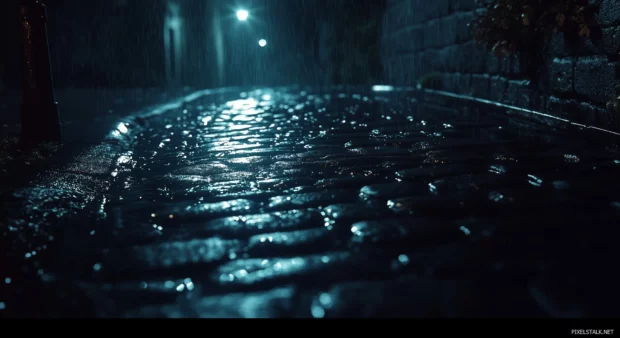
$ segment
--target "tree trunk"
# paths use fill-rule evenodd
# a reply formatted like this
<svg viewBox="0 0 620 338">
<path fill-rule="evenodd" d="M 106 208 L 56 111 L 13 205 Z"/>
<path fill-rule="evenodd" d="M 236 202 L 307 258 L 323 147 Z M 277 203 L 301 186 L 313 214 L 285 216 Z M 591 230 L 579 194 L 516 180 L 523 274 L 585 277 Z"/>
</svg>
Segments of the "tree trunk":
<svg viewBox="0 0 620 338">
<path fill-rule="evenodd" d="M 60 142 L 61 138 L 58 110 L 54 96 L 46 26 L 46 8 L 40 0 L 20 0 L 18 9 L 20 41 L 22 64 L 22 99 L 21 112 L 22 142 L 27 146 L 33 146 L 46 142 Z"/>
</svg>

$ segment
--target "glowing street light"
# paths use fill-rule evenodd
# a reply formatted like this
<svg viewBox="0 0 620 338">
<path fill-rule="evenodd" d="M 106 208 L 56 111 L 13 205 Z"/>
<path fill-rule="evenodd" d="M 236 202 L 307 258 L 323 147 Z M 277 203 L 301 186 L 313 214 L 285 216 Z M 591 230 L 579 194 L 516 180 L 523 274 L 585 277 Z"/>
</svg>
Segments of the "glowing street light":
<svg viewBox="0 0 620 338">
<path fill-rule="evenodd" d="M 260 47 L 265 47 L 267 45 L 267 41 L 264 39 L 260 39 L 258 43 Z"/>
<path fill-rule="evenodd" d="M 247 20 L 249 16 L 249 12 L 246 10 L 240 9 L 242 10 L 238 10 L 236 14 L 239 21 L 245 21 Z"/>
</svg>

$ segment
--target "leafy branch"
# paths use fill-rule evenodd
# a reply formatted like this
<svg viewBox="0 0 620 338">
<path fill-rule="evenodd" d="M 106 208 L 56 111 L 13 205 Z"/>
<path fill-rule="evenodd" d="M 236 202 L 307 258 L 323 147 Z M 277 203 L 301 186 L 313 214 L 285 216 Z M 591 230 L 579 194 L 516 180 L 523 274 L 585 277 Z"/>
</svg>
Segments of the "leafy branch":
<svg viewBox="0 0 620 338">
<path fill-rule="evenodd" d="M 611 112 L 618 114 L 620 114 L 620 85 L 617 85 L 615 89 L 616 89 L 614 98 L 607 103 L 607 109 Z"/>
<path fill-rule="evenodd" d="M 591 4 L 586 0 L 482 0 L 483 8 L 470 24 L 475 40 L 499 57 L 524 53 L 532 54 L 532 49 L 542 49 L 545 38 L 549 37 L 553 33 L 563 33 L 566 39 L 575 39 L 592 37 L 595 24 L 594 15 L 601 1 Z"/>
</svg>

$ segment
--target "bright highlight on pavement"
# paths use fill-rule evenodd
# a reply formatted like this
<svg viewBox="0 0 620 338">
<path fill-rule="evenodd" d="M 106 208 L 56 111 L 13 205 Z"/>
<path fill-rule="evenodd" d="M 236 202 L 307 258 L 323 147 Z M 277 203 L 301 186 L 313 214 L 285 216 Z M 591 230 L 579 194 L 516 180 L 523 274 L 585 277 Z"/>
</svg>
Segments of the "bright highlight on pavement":
<svg viewBox="0 0 620 338">
<path fill-rule="evenodd" d="M 249 12 L 246 10 L 238 10 L 236 14 L 238 19 L 238 20 L 242 21 L 246 21 L 247 20 L 249 16 Z"/>
<path fill-rule="evenodd" d="M 373 87 L 372 85 L 372 90 L 378 92 L 387 92 L 392 91 L 395 89 L 391 86 L 387 85 L 374 85 Z"/>
<path fill-rule="evenodd" d="M 261 39 L 260 41 L 259 39 L 259 43 L 258 41 L 260 47 L 265 47 L 267 45 L 267 41 L 265 39 Z"/>
</svg>

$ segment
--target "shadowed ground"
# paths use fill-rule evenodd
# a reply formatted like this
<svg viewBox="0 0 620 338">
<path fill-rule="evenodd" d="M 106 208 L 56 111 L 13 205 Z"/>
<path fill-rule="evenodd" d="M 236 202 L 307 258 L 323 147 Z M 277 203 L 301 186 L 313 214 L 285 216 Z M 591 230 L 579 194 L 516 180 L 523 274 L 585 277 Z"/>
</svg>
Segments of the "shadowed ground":
<svg viewBox="0 0 620 338">
<path fill-rule="evenodd" d="M 435 114 L 401 94 L 364 91 L 354 94 L 335 91 L 313 92 L 262 90 L 250 92 L 205 96 L 163 114 L 122 122 L 100 149 L 101 170 L 93 175 L 94 159 L 61 173 L 70 193 L 59 185 L 15 192 L 8 205 L 20 205 L 24 199 L 42 193 L 44 202 L 28 213 L 16 207 L 3 211 L 9 222 L 2 230 L 6 247 L 11 247 L 7 271 L 11 272 L 4 310 L 17 315 L 89 315 L 107 317 L 343 317 L 395 316 L 434 317 L 550 316 L 557 317 L 606 316 L 617 314 L 617 276 L 614 270 L 620 214 L 620 157 L 573 140 L 519 135 L 510 121 L 495 117 Z M 27 305 L 32 295 L 49 300 L 44 306 Z M 111 172 L 107 170 L 106 159 L 115 163 Z M 98 207 L 86 213 L 88 203 Z"/>
</svg>

